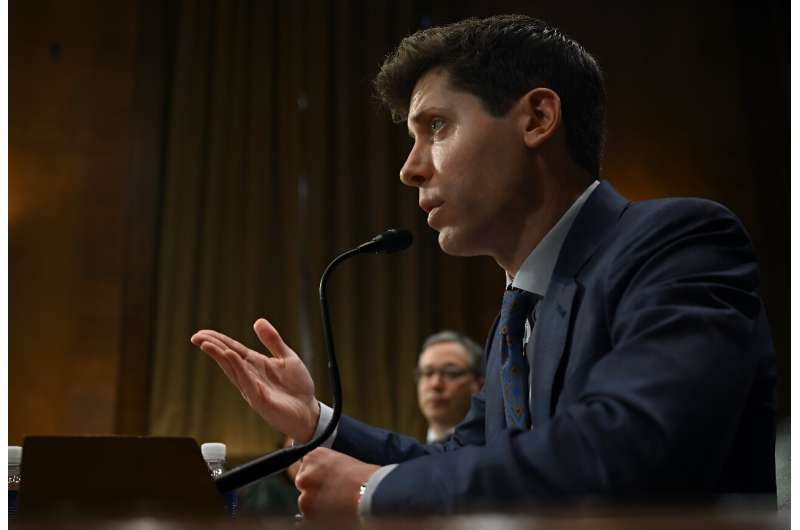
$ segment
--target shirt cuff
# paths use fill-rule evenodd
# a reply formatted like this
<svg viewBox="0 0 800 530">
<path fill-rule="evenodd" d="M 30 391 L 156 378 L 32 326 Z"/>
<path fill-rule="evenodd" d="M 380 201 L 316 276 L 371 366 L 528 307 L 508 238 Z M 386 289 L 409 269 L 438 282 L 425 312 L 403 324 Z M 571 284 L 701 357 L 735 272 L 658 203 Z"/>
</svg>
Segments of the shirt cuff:
<svg viewBox="0 0 800 530">
<path fill-rule="evenodd" d="M 320 413 L 317 426 L 312 439 L 313 439 L 322 434 L 329 424 L 333 415 L 333 410 L 328 406 L 321 402 L 319 402 L 320 409 Z M 321 445 L 320 447 L 331 448 L 338 432 L 338 424 L 333 432 Z"/>
<path fill-rule="evenodd" d="M 367 516 L 371 514 L 371 506 L 373 494 L 381 482 L 390 473 L 396 468 L 398 464 L 391 464 L 391 465 L 380 467 L 369 479 L 366 484 L 366 488 L 364 493 L 360 498 L 358 506 L 359 515 L 363 516 Z"/>
</svg>

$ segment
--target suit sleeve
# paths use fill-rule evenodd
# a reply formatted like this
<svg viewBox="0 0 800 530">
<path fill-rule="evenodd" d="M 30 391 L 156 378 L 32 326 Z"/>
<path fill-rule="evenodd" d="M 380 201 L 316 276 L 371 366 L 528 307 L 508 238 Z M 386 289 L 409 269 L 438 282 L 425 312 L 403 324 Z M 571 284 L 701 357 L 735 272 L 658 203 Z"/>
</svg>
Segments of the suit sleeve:
<svg viewBox="0 0 800 530">
<path fill-rule="evenodd" d="M 369 426 L 347 416 L 342 416 L 332 448 L 336 450 L 368 463 L 384 466 L 431 454 L 449 452 L 467 445 L 484 445 L 484 402 L 483 391 L 472 397 L 470 410 L 462 423 L 458 425 L 453 435 L 443 443 L 423 444 L 412 437 Z"/>
<path fill-rule="evenodd" d="M 504 431 L 485 446 L 471 446 L 440 454 L 423 456 L 398 465 L 375 490 L 371 506 L 375 514 L 441 513 L 542 503 L 588 496 L 627 496 L 712 491 L 724 457 L 731 444 L 764 350 L 772 349 L 757 288 L 757 269 L 750 243 L 737 219 L 718 205 L 703 201 L 686 201 L 637 221 L 651 229 L 611 243 L 617 247 L 615 258 L 608 260 L 592 295 L 604 300 L 611 350 L 598 352 L 577 400 L 557 410 L 548 422 L 532 431 Z"/>
</svg>

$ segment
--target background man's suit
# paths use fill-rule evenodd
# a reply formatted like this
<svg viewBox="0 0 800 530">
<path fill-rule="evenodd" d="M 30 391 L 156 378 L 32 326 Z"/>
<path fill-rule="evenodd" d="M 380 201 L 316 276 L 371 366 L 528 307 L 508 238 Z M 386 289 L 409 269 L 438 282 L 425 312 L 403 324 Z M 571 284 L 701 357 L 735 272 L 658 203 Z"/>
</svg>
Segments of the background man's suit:
<svg viewBox="0 0 800 530">
<path fill-rule="evenodd" d="M 494 326 L 487 347 L 486 383 L 465 420 L 446 444 L 423 445 L 410 438 L 370 427 L 343 416 L 333 448 L 367 462 L 382 465 L 403 462 L 384 478 L 372 497 L 372 513 L 448 512 L 480 508 L 484 499 L 493 506 L 589 495 L 637 497 L 699 498 L 734 492 L 774 492 L 774 354 L 764 308 L 758 294 L 758 269 L 749 239 L 736 216 L 714 202 L 696 199 L 669 199 L 630 203 L 603 181 L 582 207 L 562 247 L 549 287 L 539 309 L 531 358 L 531 431 L 506 430 Z"/>
</svg>

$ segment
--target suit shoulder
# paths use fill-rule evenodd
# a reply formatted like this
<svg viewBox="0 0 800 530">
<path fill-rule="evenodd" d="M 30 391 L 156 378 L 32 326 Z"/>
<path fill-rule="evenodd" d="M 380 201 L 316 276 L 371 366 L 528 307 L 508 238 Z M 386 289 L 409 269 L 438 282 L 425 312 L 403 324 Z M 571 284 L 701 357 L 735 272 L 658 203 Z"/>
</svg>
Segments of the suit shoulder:
<svg viewBox="0 0 800 530">
<path fill-rule="evenodd" d="M 755 281 L 750 265 L 756 264 L 756 260 L 750 238 L 738 217 L 726 207 L 714 201 L 696 198 L 667 198 L 631 203 L 621 216 L 611 240 L 605 250 L 611 277 L 624 285 L 633 280 L 635 276 L 666 277 L 674 274 L 696 275 L 716 271 L 736 269 L 747 263 L 748 277 Z"/>
<path fill-rule="evenodd" d="M 655 222 L 685 221 L 694 219 L 710 221 L 715 220 L 726 220 L 741 224 L 737 216 L 725 206 L 712 200 L 700 198 L 682 198 L 668 198 L 654 199 L 631 203 L 623 215 L 629 220 L 648 220 Z"/>
<path fill-rule="evenodd" d="M 740 245 L 750 246 L 750 238 L 740 219 L 729 209 L 723 205 L 711 200 L 699 198 L 664 198 L 631 203 L 620 218 L 615 236 L 616 241 L 633 244 L 637 241 L 643 243 L 648 242 L 659 247 L 677 238 L 704 235 L 721 244 L 730 243 Z"/>
</svg>

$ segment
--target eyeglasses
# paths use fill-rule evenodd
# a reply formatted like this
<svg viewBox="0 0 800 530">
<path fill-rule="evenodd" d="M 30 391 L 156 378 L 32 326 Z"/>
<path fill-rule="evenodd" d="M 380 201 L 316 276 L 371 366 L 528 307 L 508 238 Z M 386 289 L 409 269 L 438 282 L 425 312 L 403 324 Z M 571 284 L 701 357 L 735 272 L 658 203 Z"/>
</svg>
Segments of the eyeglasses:
<svg viewBox="0 0 800 530">
<path fill-rule="evenodd" d="M 418 382 L 423 379 L 430 379 L 435 374 L 439 374 L 445 381 L 453 381 L 469 373 L 473 373 L 469 370 L 452 364 L 447 364 L 440 367 L 429 367 L 431 366 L 420 368 L 419 366 L 415 371 L 415 380 Z"/>
</svg>

